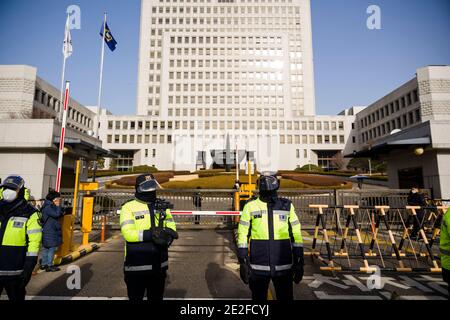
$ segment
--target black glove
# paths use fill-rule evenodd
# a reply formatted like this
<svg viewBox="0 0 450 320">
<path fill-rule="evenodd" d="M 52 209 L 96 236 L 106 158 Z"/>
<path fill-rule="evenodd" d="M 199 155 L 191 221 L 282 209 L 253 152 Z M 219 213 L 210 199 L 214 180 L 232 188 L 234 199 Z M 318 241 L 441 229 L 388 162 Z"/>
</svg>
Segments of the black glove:
<svg viewBox="0 0 450 320">
<path fill-rule="evenodd" d="M 304 269 L 303 265 L 297 264 L 299 265 L 293 265 L 293 280 L 295 284 L 299 284 L 302 280 L 304 273 Z"/>
<path fill-rule="evenodd" d="M 168 247 L 172 244 L 173 240 L 178 238 L 178 233 L 169 228 L 155 228 L 152 233 L 152 239 L 154 243 L 160 246 L 164 247 Z"/>
<path fill-rule="evenodd" d="M 304 273 L 304 256 L 303 247 L 294 247 L 293 250 L 293 265 L 292 269 L 293 273 L 293 280 L 295 284 L 299 284 L 301 281 L 303 277 Z"/>
<path fill-rule="evenodd" d="M 251 273 L 251 269 L 249 261 L 248 252 L 248 248 L 239 248 L 238 251 L 238 260 L 240 264 L 240 277 L 242 281 L 246 284 L 250 283 L 249 282 L 249 278 Z"/>
<path fill-rule="evenodd" d="M 251 274 L 251 270 L 250 266 L 248 262 L 244 262 L 240 264 L 240 277 L 242 281 L 246 284 L 250 283 L 249 282 L 250 274 Z"/>
<path fill-rule="evenodd" d="M 26 257 L 24 267 L 24 269 L 21 275 L 22 285 L 24 287 L 26 287 L 30 280 L 35 266 L 37 263 L 37 257 Z"/>
</svg>

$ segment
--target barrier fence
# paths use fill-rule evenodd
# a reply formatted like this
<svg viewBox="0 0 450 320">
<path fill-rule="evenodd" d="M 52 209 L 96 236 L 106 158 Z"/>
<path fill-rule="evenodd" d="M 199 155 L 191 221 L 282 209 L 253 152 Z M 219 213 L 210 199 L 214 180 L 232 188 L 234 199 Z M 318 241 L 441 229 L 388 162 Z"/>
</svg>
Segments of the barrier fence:
<svg viewBox="0 0 450 320">
<path fill-rule="evenodd" d="M 305 242 L 305 253 L 322 264 L 322 270 L 339 271 L 357 271 L 368 272 L 373 270 L 371 266 L 377 265 L 384 270 L 403 271 L 418 271 L 439 272 L 438 243 L 441 221 L 446 208 L 450 203 L 445 201 L 432 201 L 429 207 L 408 207 L 407 199 L 409 190 L 320 190 L 280 190 L 279 195 L 291 200 L 295 207 L 300 221 Z M 178 225 L 206 225 L 211 224 L 217 227 L 236 228 L 237 214 L 234 207 L 234 190 L 172 190 L 164 189 L 158 191 L 158 196 L 170 202 L 173 206 L 172 212 Z M 134 198 L 134 192 L 128 189 L 97 192 L 91 195 L 94 199 L 93 228 L 119 229 L 119 215 L 121 206 L 127 201 Z M 75 224 L 80 224 L 82 212 L 82 198 L 87 193 L 80 192 L 77 206 Z M 73 206 L 73 193 L 62 190 L 63 203 L 67 206 Z M 198 201 L 194 201 L 194 197 L 201 197 L 201 206 Z"/>
<path fill-rule="evenodd" d="M 441 272 L 438 262 L 439 258 L 439 249 L 435 242 L 439 235 L 442 218 L 448 207 L 442 206 L 417 207 L 413 206 L 394 207 L 384 206 L 359 206 L 355 205 L 333 206 L 319 205 L 310 205 L 310 208 L 316 211 L 316 219 L 311 239 L 311 245 L 307 247 L 306 254 L 316 259 L 323 265 L 321 270 L 338 271 L 357 271 L 368 272 L 373 271 L 372 266 L 377 266 L 385 270 L 408 272 L 416 271 L 425 272 Z"/>
</svg>

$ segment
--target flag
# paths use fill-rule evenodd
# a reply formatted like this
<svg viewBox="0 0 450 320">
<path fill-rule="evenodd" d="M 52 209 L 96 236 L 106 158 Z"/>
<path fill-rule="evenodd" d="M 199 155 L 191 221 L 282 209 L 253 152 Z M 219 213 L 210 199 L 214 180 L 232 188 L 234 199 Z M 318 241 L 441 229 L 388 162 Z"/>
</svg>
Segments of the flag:
<svg viewBox="0 0 450 320">
<path fill-rule="evenodd" d="M 64 58 L 69 58 L 72 53 L 73 50 L 69 24 L 69 16 L 68 16 L 66 21 L 65 30 L 65 35 L 63 45 L 63 52 Z"/>
<path fill-rule="evenodd" d="M 106 22 L 102 25 L 101 29 L 100 34 L 103 38 L 103 31 L 104 27 L 106 30 L 105 34 L 104 39 L 110 50 L 113 51 L 116 49 L 117 42 L 116 41 L 113 37 L 108 26 Z"/>
</svg>

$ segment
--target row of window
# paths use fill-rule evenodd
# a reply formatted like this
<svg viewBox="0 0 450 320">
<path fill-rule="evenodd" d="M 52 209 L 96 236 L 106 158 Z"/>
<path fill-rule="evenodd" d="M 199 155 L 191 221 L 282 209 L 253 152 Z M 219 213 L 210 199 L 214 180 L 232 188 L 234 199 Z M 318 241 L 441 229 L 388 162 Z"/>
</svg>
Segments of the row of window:
<svg viewBox="0 0 450 320">
<path fill-rule="evenodd" d="M 217 26 L 221 25 L 226 26 L 237 25 L 252 25 L 269 26 L 271 29 L 275 26 L 289 26 L 293 29 L 301 25 L 299 18 L 292 18 L 268 16 L 249 17 L 249 16 L 243 17 L 206 17 L 168 18 L 170 17 L 162 18 L 151 18 L 152 27 L 159 25 L 180 25 L 187 26 L 191 25 L 200 26 Z"/>
<path fill-rule="evenodd" d="M 177 50 L 177 55 L 182 55 L 183 53 L 182 48 L 185 55 L 190 53 L 191 55 L 208 56 L 212 56 L 216 57 L 219 55 L 228 57 L 233 55 L 238 56 L 243 56 L 248 55 L 258 57 L 283 57 L 283 52 L 282 48 L 268 48 L 270 47 L 260 48 L 233 47 L 225 48 L 219 48 L 201 47 L 197 48 L 191 47 L 170 47 L 170 55 L 175 55 L 175 51 Z M 162 58 L 158 53 L 156 58 Z"/>
<path fill-rule="evenodd" d="M 170 96 L 168 98 L 168 102 L 170 105 L 187 104 L 193 104 L 197 105 L 208 104 L 231 104 L 236 105 L 240 104 L 261 105 L 284 105 L 284 96 L 218 96 Z M 159 106 L 159 98 L 155 98 L 155 104 Z M 153 104 L 152 97 L 149 100 L 149 105 Z"/>
<path fill-rule="evenodd" d="M 283 85 L 274 83 L 244 83 L 228 82 L 226 83 L 169 83 L 169 92 L 174 92 L 172 91 L 181 92 L 240 92 L 238 93 L 244 92 L 251 91 L 249 92 L 259 91 L 267 93 L 273 91 L 283 93 Z M 160 94 L 160 86 L 150 86 L 149 89 L 149 93 L 153 93 Z M 303 92 L 303 87 L 296 86 L 291 92 Z"/>
<path fill-rule="evenodd" d="M 284 76 L 282 72 L 214 72 L 186 72 L 188 71 L 183 72 L 179 71 L 175 72 L 171 71 L 169 74 L 169 80 L 182 80 L 180 79 L 188 80 L 201 80 L 205 79 L 208 80 L 212 79 L 216 80 L 218 79 L 223 80 L 227 79 L 228 80 L 255 80 L 278 81 L 284 81 Z M 296 80 L 301 81 L 304 76 L 300 75 L 291 74 L 291 80 Z"/>
<path fill-rule="evenodd" d="M 277 60 L 261 59 L 257 60 L 247 59 L 240 59 L 242 60 L 234 59 L 234 64 L 232 59 L 224 60 L 226 59 L 216 60 L 180 60 L 182 59 L 174 60 L 172 58 L 169 62 L 169 66 L 172 68 L 228 68 L 253 68 L 276 69 L 281 69 L 285 66 L 283 60 Z M 150 63 L 150 69 L 153 70 L 153 69 L 160 70 L 161 67 L 159 63 Z M 291 69 L 302 69 L 302 63 L 291 63 Z"/>
<path fill-rule="evenodd" d="M 316 130 L 320 131 L 321 130 L 327 131 L 344 130 L 344 125 L 343 121 L 258 121 L 202 121 L 200 120 L 196 121 L 108 121 L 108 130 L 149 130 L 182 129 L 187 130 L 189 122 L 189 130 L 195 130 L 195 122 L 197 122 L 197 128 L 200 129 L 214 129 L 225 129 L 225 125 L 229 129 L 258 129 L 273 130 L 277 129 L 284 130 L 309 130 L 311 131 Z M 213 112 L 213 116 L 217 116 L 217 112 Z M 226 114 L 221 112 L 221 117 Z M 256 115 L 261 116 L 259 111 Z M 185 118 L 188 115 L 183 113 Z M 178 112 L 176 116 L 181 116 Z M 217 111 L 217 109 L 213 109 L 213 111 Z"/>
<path fill-rule="evenodd" d="M 379 125 L 376 127 L 368 130 L 362 133 L 361 137 L 363 143 L 371 140 L 377 138 L 390 134 L 391 131 L 395 129 L 401 129 L 414 124 L 421 122 L 421 118 L 420 109 L 416 109 L 416 110 L 409 112 L 389 121 Z"/>
<path fill-rule="evenodd" d="M 58 115 L 62 107 L 59 98 L 53 97 L 48 93 L 44 91 L 39 89 L 35 89 L 34 101 L 38 102 L 43 105 L 50 108 Z M 86 127 L 91 127 L 93 121 L 87 116 L 75 109 L 68 105 L 67 117 L 72 120 Z"/>
<path fill-rule="evenodd" d="M 361 128 L 364 128 L 389 116 L 417 102 L 418 102 L 418 94 L 417 90 L 413 90 L 405 95 L 380 108 L 379 108 L 363 118 L 360 121 Z"/>
<path fill-rule="evenodd" d="M 300 8 L 297 6 L 272 6 L 267 6 L 196 6 L 157 6 L 152 7 L 152 14 L 209 14 L 246 14 L 281 14 L 284 16 L 287 14 L 293 15 L 294 14 L 300 14 Z"/>
<path fill-rule="evenodd" d="M 235 0 L 232 2 L 224 2 L 227 3 L 277 3 L 281 4 L 288 3 L 292 3 L 292 0 Z M 160 3 L 215 3 L 215 0 L 159 0 Z"/>
<path fill-rule="evenodd" d="M 344 135 L 279 135 L 279 144 L 343 144 L 345 143 L 345 139 Z M 172 135 L 117 135 L 107 135 L 107 143 L 124 144 L 133 144 L 135 143 L 140 144 L 144 143 L 145 144 L 166 144 L 164 143 L 171 144 L 172 142 Z M 217 138 L 217 136 L 213 136 L 212 139 Z M 204 138 L 209 140 L 209 136 Z"/>
<path fill-rule="evenodd" d="M 170 36 L 170 44 L 236 44 L 260 46 L 263 45 L 270 45 L 272 48 L 274 44 L 282 44 L 282 37 L 268 36 L 209 36 Z"/>
</svg>

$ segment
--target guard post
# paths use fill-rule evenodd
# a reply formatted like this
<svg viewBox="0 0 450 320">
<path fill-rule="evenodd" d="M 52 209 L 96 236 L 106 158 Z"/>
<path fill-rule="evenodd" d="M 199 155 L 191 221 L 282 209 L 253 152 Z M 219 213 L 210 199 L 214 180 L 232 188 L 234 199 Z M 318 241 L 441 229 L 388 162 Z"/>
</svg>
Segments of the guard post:
<svg viewBox="0 0 450 320">
<path fill-rule="evenodd" d="M 86 195 L 83 197 L 82 216 L 81 222 L 82 240 L 82 246 L 87 246 L 89 243 L 89 235 L 92 230 L 93 219 L 94 205 L 94 195 L 90 193 L 93 191 L 98 190 L 98 182 L 92 182 L 88 183 L 84 182 L 80 184 L 80 191 L 86 191 Z"/>
</svg>

